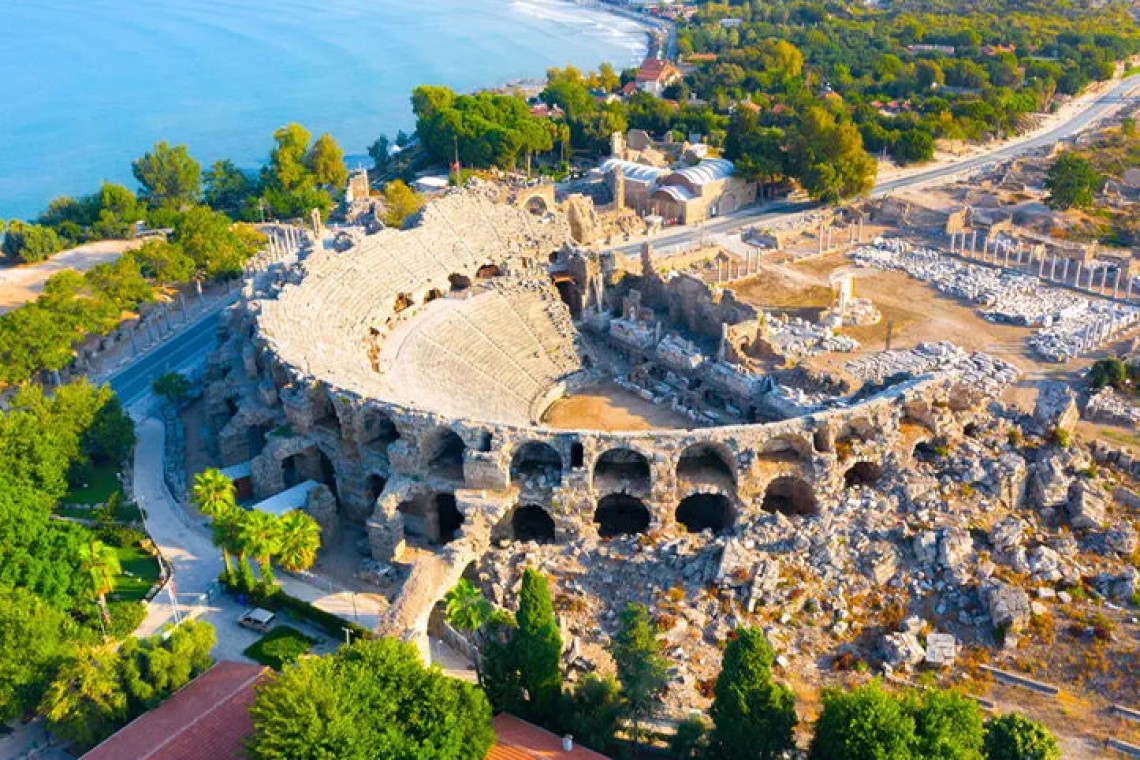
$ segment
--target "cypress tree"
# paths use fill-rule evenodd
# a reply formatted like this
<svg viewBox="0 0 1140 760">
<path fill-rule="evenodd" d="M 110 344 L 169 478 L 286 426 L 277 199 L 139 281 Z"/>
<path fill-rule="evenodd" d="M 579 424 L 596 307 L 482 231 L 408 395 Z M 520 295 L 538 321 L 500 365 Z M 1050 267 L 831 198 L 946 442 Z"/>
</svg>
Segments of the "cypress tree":
<svg viewBox="0 0 1140 760">
<path fill-rule="evenodd" d="M 760 629 L 737 628 L 735 638 L 729 643 L 724 653 L 722 667 L 714 689 L 715 698 L 711 710 L 715 726 L 710 738 L 712 756 L 762 760 L 772 760 L 794 747 L 793 730 L 796 724 L 795 696 L 787 686 L 774 682 L 771 675 L 774 653 Z"/>
<path fill-rule="evenodd" d="M 560 633 L 554 617 L 547 579 L 535 570 L 528 568 L 524 571 L 516 619 L 517 626 L 512 643 L 514 658 L 523 685 L 527 691 L 530 717 L 544 723 L 551 721 L 555 714 L 561 693 L 560 661 L 562 648 Z"/>
</svg>

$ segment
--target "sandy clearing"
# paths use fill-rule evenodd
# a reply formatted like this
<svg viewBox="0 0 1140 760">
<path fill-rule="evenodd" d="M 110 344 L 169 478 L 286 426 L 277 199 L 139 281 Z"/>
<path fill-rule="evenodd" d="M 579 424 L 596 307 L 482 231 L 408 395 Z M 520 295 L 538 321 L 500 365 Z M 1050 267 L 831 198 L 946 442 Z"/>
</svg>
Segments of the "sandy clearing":
<svg viewBox="0 0 1140 760">
<path fill-rule="evenodd" d="M 58 272 L 69 269 L 84 272 L 99 264 L 114 261 L 125 251 L 137 248 L 142 244 L 142 240 L 108 240 L 91 243 L 56 254 L 47 261 L 28 265 L 0 266 L 0 314 L 10 311 L 38 297 L 48 279 Z"/>
</svg>

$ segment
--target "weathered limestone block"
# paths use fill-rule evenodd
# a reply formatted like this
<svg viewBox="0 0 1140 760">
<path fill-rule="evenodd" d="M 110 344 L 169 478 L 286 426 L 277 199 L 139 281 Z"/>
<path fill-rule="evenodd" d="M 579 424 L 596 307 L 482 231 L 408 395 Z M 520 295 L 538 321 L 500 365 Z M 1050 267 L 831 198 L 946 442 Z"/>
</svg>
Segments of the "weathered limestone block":
<svg viewBox="0 0 1140 760">
<path fill-rule="evenodd" d="M 1083 481 L 1076 481 L 1070 489 L 1070 494 L 1066 509 L 1070 524 L 1076 530 L 1098 530 L 1103 528 L 1107 519 L 1107 504 L 1105 499 L 1096 491 L 1094 487 Z"/>
<path fill-rule="evenodd" d="M 1107 549 L 1125 557 L 1132 555 L 1137 550 L 1138 544 L 1137 530 L 1128 523 L 1121 523 L 1107 530 L 1105 537 L 1105 544 Z"/>
<path fill-rule="evenodd" d="M 1060 456 L 1054 454 L 1037 463 L 1033 468 L 1028 494 L 1030 506 L 1039 510 L 1058 507 L 1066 502 L 1072 478 L 1066 473 L 1065 466 Z"/>
<path fill-rule="evenodd" d="M 938 556 L 938 549 L 937 534 L 933 531 L 928 530 L 918 534 L 914 539 L 912 544 L 915 555 L 916 562 L 920 565 L 926 567 L 933 566 Z"/>
<path fill-rule="evenodd" d="M 1080 417 L 1080 412 L 1076 400 L 1076 395 L 1067 384 L 1056 382 L 1049 382 L 1044 385 L 1039 393 L 1033 415 L 1035 420 L 1045 432 L 1055 429 L 1073 430 Z"/>
<path fill-rule="evenodd" d="M 323 545 L 329 545 L 335 542 L 340 532 L 340 524 L 337 513 L 337 501 L 331 490 L 326 486 L 322 484 L 310 490 L 307 495 L 304 509 L 321 527 L 321 540 Z"/>
<path fill-rule="evenodd" d="M 465 485 L 471 488 L 493 490 L 501 490 L 510 486 L 508 470 L 499 463 L 494 455 L 488 453 L 467 451 L 463 468 Z"/>
<path fill-rule="evenodd" d="M 932 665 L 940 667 L 952 666 L 956 659 L 958 651 L 957 639 L 952 634 L 933 632 L 927 636 L 926 645 L 926 663 Z"/>
<path fill-rule="evenodd" d="M 1024 590 L 997 580 L 986 588 L 986 594 L 990 618 L 995 628 L 1007 632 L 1016 633 L 1025 629 L 1030 619 L 1031 612 L 1029 596 Z"/>
<path fill-rule="evenodd" d="M 885 662 L 892 666 L 908 668 L 920 663 L 928 656 L 917 636 L 911 633 L 897 632 L 886 635 L 883 639 L 882 648 Z"/>
</svg>

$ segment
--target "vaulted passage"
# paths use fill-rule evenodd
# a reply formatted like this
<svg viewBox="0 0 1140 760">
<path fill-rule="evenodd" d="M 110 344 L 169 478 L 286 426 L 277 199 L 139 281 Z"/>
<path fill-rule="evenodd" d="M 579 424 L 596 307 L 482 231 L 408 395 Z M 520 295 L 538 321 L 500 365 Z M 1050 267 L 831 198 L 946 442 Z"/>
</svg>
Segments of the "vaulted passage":
<svg viewBox="0 0 1140 760">
<path fill-rule="evenodd" d="M 449 275 L 449 280 L 451 292 L 459 292 L 468 289 L 471 285 L 471 281 L 468 277 L 458 274 Z"/>
<path fill-rule="evenodd" d="M 422 495 L 402 502 L 398 507 L 404 519 L 404 533 L 406 538 L 420 541 L 433 545 L 445 544 L 454 539 L 462 524 L 463 518 L 457 507 L 454 495 L 449 493 L 438 493 Z"/>
<path fill-rule="evenodd" d="M 488 279 L 500 276 L 501 272 L 498 266 L 493 264 L 486 264 L 479 268 L 476 273 L 476 279 Z"/>
<path fill-rule="evenodd" d="M 561 482 L 562 462 L 558 451 L 548 444 L 533 441 L 525 444 L 516 450 L 512 458 L 510 470 L 511 482 L 524 486 L 540 488 L 554 488 Z"/>
<path fill-rule="evenodd" d="M 735 475 L 729 458 L 717 449 L 707 444 L 697 444 L 686 449 L 678 461 L 677 470 L 678 479 L 684 481 L 716 484 L 731 488 L 735 481 Z"/>
<path fill-rule="evenodd" d="M 810 515 L 818 513 L 818 504 L 811 486 L 804 480 L 790 476 L 783 476 L 775 479 L 768 485 L 762 505 L 765 510 L 772 512 L 779 512 L 786 515 Z"/>
<path fill-rule="evenodd" d="M 844 475 L 845 487 L 850 488 L 858 486 L 875 486 L 881 478 L 883 473 L 881 466 L 876 463 L 868 461 L 859 461 L 847 470 Z"/>
<path fill-rule="evenodd" d="M 401 437 L 391 418 L 377 410 L 370 409 L 364 412 L 362 430 L 361 445 L 373 452 L 380 454 L 386 454 L 389 446 Z"/>
<path fill-rule="evenodd" d="M 680 502 L 675 515 L 676 521 L 684 526 L 689 532 L 698 532 L 708 529 L 718 532 L 732 528 L 735 522 L 735 512 L 729 499 L 721 494 L 693 494 Z"/>
<path fill-rule="evenodd" d="M 598 526 L 599 535 L 604 538 L 616 536 L 642 533 L 648 529 L 650 522 L 650 513 L 642 501 L 634 497 L 619 493 L 606 496 L 600 500 L 593 519 Z"/>
<path fill-rule="evenodd" d="M 649 462 L 645 456 L 634 450 L 621 448 L 608 450 L 600 456 L 594 468 L 593 480 L 594 488 L 604 492 L 619 491 L 635 494 L 649 494 L 651 477 Z"/>
<path fill-rule="evenodd" d="M 520 505 L 515 509 L 511 519 L 511 526 L 513 535 L 516 540 L 523 541 L 554 542 L 555 538 L 555 524 L 553 519 L 545 509 L 536 505 Z"/>
<path fill-rule="evenodd" d="M 372 506 L 383 491 L 386 485 L 386 479 L 381 476 L 376 474 L 372 474 L 366 479 L 365 488 L 365 493 L 368 504 Z"/>
<path fill-rule="evenodd" d="M 453 430 L 444 430 L 437 433 L 427 444 L 427 459 L 429 467 L 435 475 L 452 480 L 462 480 L 464 454 L 466 447 L 462 439 Z"/>
</svg>

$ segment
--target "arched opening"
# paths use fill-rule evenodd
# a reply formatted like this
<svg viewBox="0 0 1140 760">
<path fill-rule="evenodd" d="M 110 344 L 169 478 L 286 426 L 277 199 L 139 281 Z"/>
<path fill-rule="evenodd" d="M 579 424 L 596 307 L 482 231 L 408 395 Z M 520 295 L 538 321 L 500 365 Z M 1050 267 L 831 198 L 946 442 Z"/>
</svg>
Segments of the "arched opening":
<svg viewBox="0 0 1140 760">
<path fill-rule="evenodd" d="M 397 510 L 403 515 L 404 533 L 406 538 L 434 545 L 446 544 L 455 538 L 463 522 L 463 517 L 458 509 L 454 495 L 449 493 L 438 493 L 421 495 L 400 503 Z"/>
<path fill-rule="evenodd" d="M 510 468 L 511 482 L 526 486 L 547 489 L 557 487 L 561 480 L 562 464 L 560 454 L 547 443 L 531 441 L 518 448 L 512 458 Z"/>
<path fill-rule="evenodd" d="M 570 465 L 572 469 L 580 469 L 584 464 L 584 446 L 579 442 L 576 441 L 571 444 L 570 451 Z"/>
<path fill-rule="evenodd" d="M 393 308 L 394 312 L 398 314 L 412 306 L 412 301 L 410 296 L 405 293 L 399 293 L 396 297 Z"/>
<path fill-rule="evenodd" d="M 973 438 L 978 438 L 981 434 L 981 429 L 977 422 L 968 422 L 963 429 L 963 434 L 968 437 Z"/>
<path fill-rule="evenodd" d="M 500 276 L 501 272 L 498 266 L 493 264 L 486 264 L 479 268 L 476 273 L 476 279 L 488 279 Z"/>
<path fill-rule="evenodd" d="M 757 455 L 760 460 L 769 462 L 778 463 L 786 462 L 791 463 L 810 458 L 810 444 L 800 439 L 789 436 L 783 436 L 766 441 L 761 448 Z"/>
<path fill-rule="evenodd" d="M 386 486 L 386 479 L 378 474 L 373 474 L 368 476 L 365 483 L 365 495 L 367 503 L 370 505 L 374 504 Z"/>
<path fill-rule="evenodd" d="M 938 457 L 938 450 L 934 443 L 928 440 L 917 442 L 913 450 L 913 458 L 918 461 L 923 462 L 934 462 Z"/>
<path fill-rule="evenodd" d="M 364 412 L 361 445 L 368 447 L 377 453 L 386 454 L 389 446 L 401 437 L 391 418 L 385 414 L 376 410 L 370 409 Z"/>
<path fill-rule="evenodd" d="M 602 538 L 643 533 L 648 529 L 650 522 L 650 512 L 641 500 L 626 494 L 618 493 L 601 498 L 594 515 L 594 521 L 598 526 L 599 534 Z"/>
<path fill-rule="evenodd" d="M 291 455 L 282 460 L 282 476 L 283 486 L 286 490 L 299 484 L 300 480 L 297 464 L 297 455 Z"/>
<path fill-rule="evenodd" d="M 453 430 L 444 430 L 437 433 L 429 443 L 427 448 L 426 457 L 429 467 L 437 476 L 455 480 L 463 480 L 463 463 L 466 447 L 462 439 Z"/>
<path fill-rule="evenodd" d="M 438 289 L 432 288 L 424 295 L 423 302 L 425 304 L 442 297 L 442 292 Z"/>
<path fill-rule="evenodd" d="M 707 529 L 718 532 L 732 528 L 735 523 L 735 511 L 729 498 L 721 494 L 713 494 L 698 493 L 689 496 L 681 501 L 675 513 L 675 518 L 678 523 L 684 525 L 688 531 L 696 533 Z"/>
<path fill-rule="evenodd" d="M 514 511 L 511 518 L 512 535 L 516 540 L 523 541 L 551 542 L 555 541 L 555 524 L 553 519 L 545 509 L 536 505 L 520 505 Z"/>
<path fill-rule="evenodd" d="M 765 510 L 772 512 L 779 512 L 786 515 L 810 515 L 818 513 L 818 504 L 811 486 L 802 479 L 791 476 L 783 476 L 773 480 L 767 487 L 762 505 Z"/>
<path fill-rule="evenodd" d="M 320 474 L 320 481 L 328 487 L 332 493 L 334 497 L 338 498 L 337 482 L 335 468 L 330 458 L 321 450 L 317 448 Z"/>
<path fill-rule="evenodd" d="M 877 484 L 883 475 L 882 467 L 876 463 L 868 461 L 859 461 L 852 465 L 844 474 L 845 487 L 850 488 L 861 486 L 873 486 Z"/>
<path fill-rule="evenodd" d="M 651 486 L 650 466 L 647 458 L 640 453 L 631 449 L 619 448 L 606 451 L 598 458 L 593 475 L 593 485 L 596 490 L 604 492 L 620 491 L 635 494 L 648 493 Z"/>
<path fill-rule="evenodd" d="M 456 293 L 468 289 L 471 285 L 471 281 L 468 277 L 455 273 L 448 276 L 451 292 Z"/>
<path fill-rule="evenodd" d="M 524 205 L 525 210 L 529 213 L 535 216 L 544 216 L 549 210 L 547 204 L 544 198 L 536 195 L 528 199 Z"/>
<path fill-rule="evenodd" d="M 485 431 L 480 434 L 479 441 L 479 446 L 478 450 L 481 452 L 486 453 L 491 451 L 493 446 L 494 437 L 492 433 L 488 431 Z"/>
<path fill-rule="evenodd" d="M 563 276 L 554 278 L 554 283 L 561 300 L 569 309 L 572 319 L 579 319 L 581 316 L 581 300 L 579 291 L 577 286 L 573 280 L 567 276 Z"/>
<path fill-rule="evenodd" d="M 707 444 L 695 444 L 684 451 L 678 461 L 677 470 L 677 479 L 682 481 L 717 484 L 731 489 L 735 482 L 735 473 L 729 457 L 714 446 Z"/>
<path fill-rule="evenodd" d="M 262 453 L 267 443 L 268 436 L 274 427 L 272 423 L 265 422 L 258 425 L 252 425 L 247 428 L 247 443 L 249 450 L 249 459 L 255 457 Z"/>
<path fill-rule="evenodd" d="M 832 438 L 828 429 L 821 428 L 814 431 L 813 436 L 813 447 L 816 452 L 830 452 L 832 449 Z"/>
</svg>

